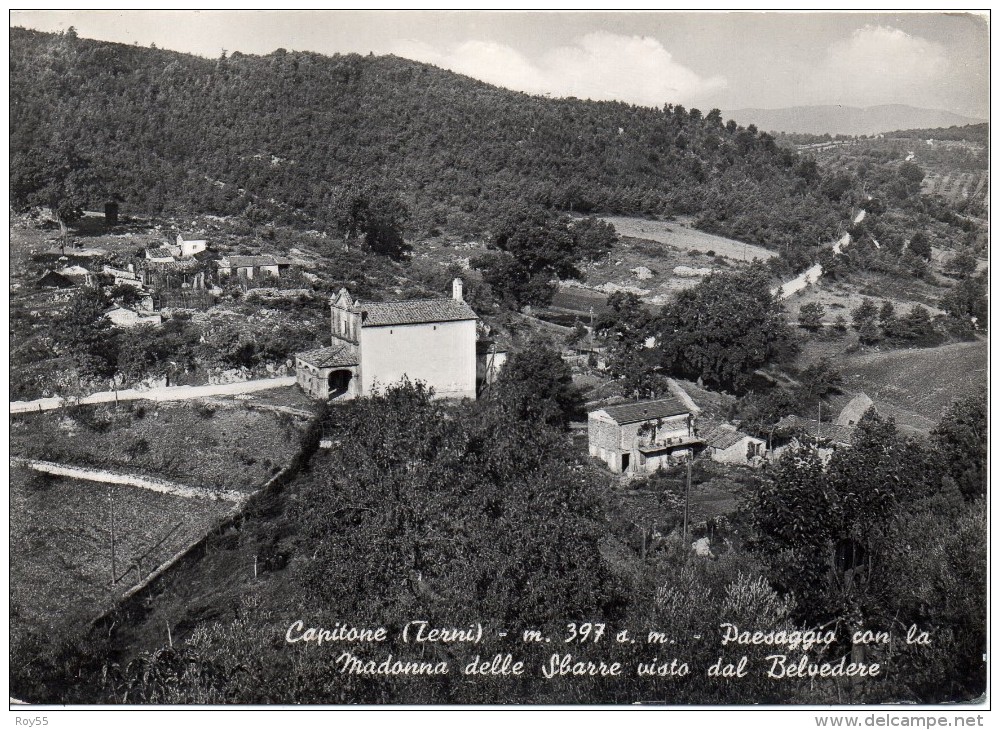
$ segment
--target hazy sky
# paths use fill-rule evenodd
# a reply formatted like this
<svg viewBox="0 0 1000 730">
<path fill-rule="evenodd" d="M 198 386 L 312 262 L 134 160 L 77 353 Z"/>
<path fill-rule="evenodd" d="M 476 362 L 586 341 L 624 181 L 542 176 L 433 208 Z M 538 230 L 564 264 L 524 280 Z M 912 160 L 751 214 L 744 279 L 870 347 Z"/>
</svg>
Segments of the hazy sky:
<svg viewBox="0 0 1000 730">
<path fill-rule="evenodd" d="M 279 48 L 330 53 L 391 53 L 432 64 L 513 89 L 559 96 L 620 100 L 657 107 L 669 102 L 704 108 L 779 107 L 808 104 L 840 104 L 856 106 L 902 103 L 986 118 L 989 112 L 989 30 L 987 16 L 956 13 L 733 13 L 611 12 L 241 11 L 11 11 L 11 25 L 58 31 L 72 25 L 84 37 L 172 49 L 215 58 L 223 49 L 263 55 Z"/>
</svg>

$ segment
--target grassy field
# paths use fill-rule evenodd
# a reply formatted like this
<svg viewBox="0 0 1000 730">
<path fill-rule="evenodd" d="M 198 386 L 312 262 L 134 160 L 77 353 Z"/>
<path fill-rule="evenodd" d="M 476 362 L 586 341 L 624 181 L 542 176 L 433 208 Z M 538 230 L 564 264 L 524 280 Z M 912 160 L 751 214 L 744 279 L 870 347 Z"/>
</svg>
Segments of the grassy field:
<svg viewBox="0 0 1000 730">
<path fill-rule="evenodd" d="M 777 256 L 776 252 L 750 244 L 702 232 L 675 221 L 667 222 L 628 217 L 612 216 L 602 218 L 614 225 L 619 235 L 654 241 L 665 244 L 683 252 L 695 251 L 712 256 L 720 256 L 737 261 L 748 262 L 757 259 L 765 260 Z"/>
<path fill-rule="evenodd" d="M 205 532 L 235 506 L 231 503 L 175 497 L 137 488 L 46 476 L 20 466 L 10 469 L 10 556 L 11 600 L 18 617 L 12 620 L 13 628 L 28 627 L 47 629 L 71 626 L 92 618 L 140 580 L 135 567 L 130 568 L 135 559 L 148 553 L 142 563 L 143 577 Z M 117 582 L 111 589 L 111 501 L 114 502 Z"/>
<path fill-rule="evenodd" d="M 851 392 L 865 391 L 887 415 L 893 415 L 900 424 L 921 430 L 930 430 L 938 421 L 942 413 L 953 401 L 985 390 L 987 383 L 987 367 L 988 343 L 981 341 L 952 344 L 934 348 L 897 350 L 893 351 L 848 355 L 840 364 L 845 390 Z"/>
<path fill-rule="evenodd" d="M 121 406 L 86 406 L 16 417 L 11 419 L 11 455 L 144 474 L 192 486 L 253 492 L 287 463 L 296 447 L 301 421 L 286 414 L 192 402 Z"/>
</svg>

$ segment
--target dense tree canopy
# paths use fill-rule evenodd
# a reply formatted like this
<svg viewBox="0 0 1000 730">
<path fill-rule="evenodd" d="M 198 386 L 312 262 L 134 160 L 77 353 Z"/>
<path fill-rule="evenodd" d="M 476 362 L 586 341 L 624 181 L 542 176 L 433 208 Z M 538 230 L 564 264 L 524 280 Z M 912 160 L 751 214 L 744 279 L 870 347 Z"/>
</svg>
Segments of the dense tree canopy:
<svg viewBox="0 0 1000 730">
<path fill-rule="evenodd" d="M 811 625 L 834 623 L 846 632 L 883 627 L 927 626 L 935 640 L 916 656 L 882 647 L 866 647 L 869 656 L 883 662 L 892 674 L 890 685 L 913 699 L 936 702 L 960 696 L 976 696 L 984 689 L 981 658 L 985 640 L 985 503 L 980 499 L 966 503 L 934 451 L 898 435 L 892 422 L 869 412 L 861 421 L 849 449 L 836 450 L 824 467 L 820 454 L 812 447 L 787 452 L 744 504 L 754 529 L 750 545 L 769 565 L 772 582 L 795 600 L 797 618 Z M 966 434 L 957 438 L 984 445 L 981 434 Z"/>
<path fill-rule="evenodd" d="M 505 406 L 526 420 L 543 423 L 554 427 L 565 428 L 571 420 L 579 420 L 585 417 L 582 392 L 573 384 L 571 371 L 558 352 L 541 343 L 536 342 L 513 354 L 502 369 L 493 396 L 496 400 L 505 402 Z"/>
<path fill-rule="evenodd" d="M 969 499 L 986 495 L 987 477 L 987 399 L 982 395 L 976 395 L 954 403 L 944 415 L 932 435 L 943 458 L 943 464 L 950 478 L 954 480 L 963 494 Z"/>
<path fill-rule="evenodd" d="M 608 307 L 595 322 L 595 332 L 606 343 L 609 374 L 622 380 L 622 393 L 643 397 L 658 395 L 666 389 L 665 379 L 658 371 L 659 350 L 654 347 L 646 347 L 652 341 L 655 345 L 656 316 L 635 294 L 626 292 L 614 292 L 607 300 Z"/>
<path fill-rule="evenodd" d="M 713 273 L 694 287 L 679 292 L 672 303 L 664 306 L 658 324 L 664 367 L 677 375 L 694 380 L 700 379 L 714 387 L 737 390 L 744 388 L 754 371 L 781 353 L 786 352 L 792 341 L 784 312 L 779 302 L 770 291 L 770 278 L 762 267 L 753 267 L 741 272 L 729 273 Z"/>
</svg>

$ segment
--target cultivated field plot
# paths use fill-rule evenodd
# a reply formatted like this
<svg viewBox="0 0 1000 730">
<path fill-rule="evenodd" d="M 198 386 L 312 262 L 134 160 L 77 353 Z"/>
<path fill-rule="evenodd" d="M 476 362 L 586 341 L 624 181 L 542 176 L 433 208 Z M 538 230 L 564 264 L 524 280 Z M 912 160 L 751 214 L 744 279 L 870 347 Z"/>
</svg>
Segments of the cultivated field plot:
<svg viewBox="0 0 1000 730">
<path fill-rule="evenodd" d="M 648 304 L 659 305 L 667 303 L 677 291 L 693 286 L 710 272 L 729 269 L 757 258 L 770 258 L 778 254 L 762 248 L 694 230 L 681 222 L 666 222 L 626 217 L 605 217 L 601 219 L 613 224 L 621 238 L 610 254 L 600 260 L 582 265 L 584 280 L 579 284 L 564 284 L 552 307 L 570 313 L 580 312 L 588 316 L 591 305 L 597 314 L 601 309 L 585 297 L 589 295 L 606 296 L 616 291 L 627 291 L 635 294 Z M 564 323 L 572 324 L 572 316 Z"/>
<path fill-rule="evenodd" d="M 926 194 L 937 194 L 950 200 L 957 201 L 973 198 L 980 198 L 985 199 L 988 194 L 988 171 L 931 172 L 926 175 L 923 181 L 921 191 Z"/>
<path fill-rule="evenodd" d="M 980 392 L 985 392 L 988 345 L 986 340 L 948 345 L 934 348 L 899 350 L 889 352 L 851 355 L 836 363 L 842 372 L 844 390 L 850 392 L 864 391 L 874 400 L 884 414 L 894 416 L 900 425 L 926 431 L 936 425 L 945 409 L 955 400 Z"/>
<path fill-rule="evenodd" d="M 573 287 L 562 287 L 554 296 L 551 304 L 552 308 L 564 309 L 576 312 L 585 313 L 589 316 L 589 310 L 593 309 L 595 317 L 599 315 L 608 308 L 607 303 L 607 295 L 601 292 Z"/>
<path fill-rule="evenodd" d="M 41 629 L 63 628 L 90 620 L 141 579 L 133 562 L 141 557 L 142 578 L 190 543 L 201 537 L 234 507 L 233 503 L 203 499 L 186 499 L 132 487 L 71 479 L 50 477 L 16 465 L 10 471 L 10 553 L 11 601 L 17 612 L 13 625 Z M 111 587 L 111 502 L 114 506 L 117 583 Z"/>
<path fill-rule="evenodd" d="M 637 546 L 642 540 L 637 537 L 643 527 L 651 526 L 662 535 L 672 534 L 679 536 L 683 525 L 685 470 L 679 466 L 657 474 L 647 483 L 639 479 L 613 490 L 609 504 L 609 518 L 617 524 L 619 531 L 631 536 L 630 542 Z M 698 459 L 694 462 L 689 505 L 689 526 L 694 527 L 722 516 L 731 516 L 738 508 L 739 495 L 746 484 L 754 481 L 758 475 L 752 470 L 723 470 L 716 464 L 706 459 Z"/>
<path fill-rule="evenodd" d="M 75 465 L 88 466 L 158 477 L 190 486 L 253 492 L 288 463 L 297 446 L 302 420 L 289 414 L 196 402 L 168 402 L 153 404 L 142 402 L 111 406 L 84 406 L 11 417 L 11 455 Z"/>
<path fill-rule="evenodd" d="M 699 231 L 677 222 L 654 221 L 640 218 L 610 216 L 601 218 L 612 224 L 620 235 L 650 240 L 669 245 L 683 252 L 687 252 L 692 250 L 743 262 L 747 262 L 756 259 L 766 260 L 778 255 L 776 252 L 757 246 Z"/>
</svg>

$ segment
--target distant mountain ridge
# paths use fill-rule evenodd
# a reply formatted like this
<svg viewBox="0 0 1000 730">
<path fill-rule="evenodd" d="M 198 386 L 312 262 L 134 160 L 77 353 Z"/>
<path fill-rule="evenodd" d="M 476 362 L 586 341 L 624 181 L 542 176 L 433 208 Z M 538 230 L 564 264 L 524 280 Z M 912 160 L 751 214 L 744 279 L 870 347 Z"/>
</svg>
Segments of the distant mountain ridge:
<svg viewBox="0 0 1000 730">
<path fill-rule="evenodd" d="M 920 108 L 899 104 L 887 104 L 863 108 L 837 105 L 802 106 L 774 109 L 750 108 L 725 111 L 725 115 L 744 125 L 755 124 L 760 130 L 794 133 L 844 135 L 870 135 L 905 129 L 947 127 L 981 123 L 987 120 L 960 115 L 949 111 Z"/>
</svg>

